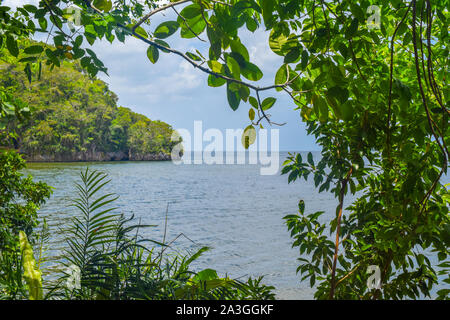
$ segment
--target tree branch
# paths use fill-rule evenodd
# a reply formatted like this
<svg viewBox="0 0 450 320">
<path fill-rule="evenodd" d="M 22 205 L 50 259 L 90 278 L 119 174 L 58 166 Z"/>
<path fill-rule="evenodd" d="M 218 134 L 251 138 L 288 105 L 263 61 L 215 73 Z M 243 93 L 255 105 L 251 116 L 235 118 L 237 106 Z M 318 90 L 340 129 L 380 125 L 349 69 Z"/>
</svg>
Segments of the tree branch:
<svg viewBox="0 0 450 320">
<path fill-rule="evenodd" d="M 138 27 L 147 20 L 153 15 L 157 13 L 173 7 L 184 3 L 190 2 L 193 0 L 179 0 L 181 1 L 173 2 L 169 3 L 156 9 L 152 11 L 147 14 L 133 26 L 132 31 L 134 32 L 136 29 Z"/>
</svg>

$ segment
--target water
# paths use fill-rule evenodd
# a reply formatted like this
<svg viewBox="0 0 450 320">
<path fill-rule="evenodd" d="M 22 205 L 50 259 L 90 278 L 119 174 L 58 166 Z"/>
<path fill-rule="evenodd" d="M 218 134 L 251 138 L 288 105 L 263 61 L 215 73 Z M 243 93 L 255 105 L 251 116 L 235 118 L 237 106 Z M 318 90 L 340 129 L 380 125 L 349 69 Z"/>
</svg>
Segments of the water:
<svg viewBox="0 0 450 320">
<path fill-rule="evenodd" d="M 53 230 L 65 224 L 74 211 L 66 206 L 76 194 L 74 183 L 79 180 L 79 172 L 87 167 L 108 173 L 111 180 L 105 191 L 115 193 L 120 196 L 116 203 L 118 210 L 128 216 L 134 215 L 143 224 L 155 224 L 157 227 L 142 230 L 143 235 L 148 238 L 161 241 L 163 237 L 166 208 L 169 203 L 167 233 L 166 239 L 171 240 L 184 233 L 174 244 L 175 248 L 192 250 L 204 245 L 212 247 L 210 251 L 204 254 L 193 266 L 196 271 L 206 268 L 216 269 L 221 276 L 227 274 L 234 278 L 253 276 L 264 276 L 264 283 L 275 286 L 278 299 L 313 299 L 313 290 L 308 287 L 308 282 L 300 283 L 300 275 L 296 275 L 298 251 L 291 248 L 292 241 L 282 218 L 286 215 L 296 213 L 299 199 L 305 199 L 306 212 L 325 211 L 323 218 L 329 220 L 334 217 L 337 200 L 329 193 L 318 193 L 314 186 L 313 179 L 287 184 L 287 176 L 276 175 L 261 176 L 259 165 L 176 165 L 171 162 L 156 162 L 35 163 L 29 163 L 27 171 L 37 180 L 44 181 L 55 188 L 52 197 L 41 209 L 39 215 L 46 218 Z M 60 234 L 53 232 L 51 240 L 52 246 L 51 254 L 57 255 L 63 247 Z M 281 153 L 280 164 L 287 158 L 287 153 Z M 320 153 L 314 153 L 314 159 L 320 158 Z"/>
<path fill-rule="evenodd" d="M 308 210 L 326 210 L 330 217 L 336 206 L 333 196 L 329 194 L 318 194 L 314 187 L 313 182 L 288 184 L 286 176 L 277 175 L 267 176 L 260 175 L 260 165 L 175 165 L 170 162 L 156 162 L 29 163 L 27 171 L 37 180 L 44 181 L 55 188 L 51 198 L 41 209 L 39 215 L 46 218 L 51 228 L 56 229 L 58 225 L 63 225 L 73 213 L 73 209 L 67 207 L 75 193 L 74 182 L 79 181 L 79 172 L 89 166 L 90 168 L 107 172 L 112 180 L 105 191 L 117 193 L 120 197 L 116 203 L 119 211 L 129 216 L 133 214 L 144 224 L 155 224 L 157 227 L 142 230 L 145 237 L 161 241 L 163 236 L 166 207 L 169 202 L 167 234 L 166 239 L 171 240 L 181 233 L 187 237 L 180 237 L 174 245 L 181 249 L 204 245 L 211 246 L 212 250 L 203 255 L 194 266 L 197 271 L 207 267 L 215 269 L 222 275 L 226 273 L 232 277 L 264 276 L 264 283 L 277 287 L 278 297 L 297 299 L 312 298 L 312 292 L 305 283 L 300 284 L 300 277 L 296 274 L 298 251 L 291 248 L 292 241 L 282 218 L 286 215 L 296 213 L 299 198 L 305 199 Z M 63 247 L 56 231 L 52 236 L 52 253 L 56 254 Z M 280 164 L 286 158 L 287 152 L 280 155 Z"/>
</svg>

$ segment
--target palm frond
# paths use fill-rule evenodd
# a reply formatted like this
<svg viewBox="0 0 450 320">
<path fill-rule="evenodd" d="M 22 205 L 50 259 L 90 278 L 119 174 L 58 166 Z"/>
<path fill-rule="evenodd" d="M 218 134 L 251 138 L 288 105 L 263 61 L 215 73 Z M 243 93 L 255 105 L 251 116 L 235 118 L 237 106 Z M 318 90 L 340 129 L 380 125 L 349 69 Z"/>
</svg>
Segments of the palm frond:
<svg viewBox="0 0 450 320">
<path fill-rule="evenodd" d="M 74 265 L 79 268 L 82 281 L 86 283 L 91 281 L 92 272 L 97 269 L 104 259 L 103 253 L 105 248 L 116 240 L 113 234 L 117 222 L 121 216 L 112 212 L 117 208 L 108 206 L 118 198 L 115 194 L 109 193 L 100 196 L 99 191 L 109 183 L 106 173 L 87 168 L 80 173 L 81 183 L 76 183 L 77 194 L 77 198 L 73 199 L 71 206 L 79 210 L 79 214 L 72 218 L 70 227 L 66 230 L 67 234 L 66 240 L 68 247 L 64 254 L 67 266 Z"/>
</svg>

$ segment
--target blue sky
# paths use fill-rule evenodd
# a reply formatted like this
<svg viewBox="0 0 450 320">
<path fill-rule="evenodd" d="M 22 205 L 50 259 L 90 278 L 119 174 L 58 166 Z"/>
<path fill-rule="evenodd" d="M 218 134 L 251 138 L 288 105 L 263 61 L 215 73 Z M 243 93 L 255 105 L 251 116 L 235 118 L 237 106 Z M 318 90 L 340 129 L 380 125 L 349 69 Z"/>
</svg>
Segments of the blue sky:
<svg viewBox="0 0 450 320">
<path fill-rule="evenodd" d="M 244 128 L 251 123 L 248 117 L 249 104 L 241 103 L 237 111 L 232 111 L 227 102 L 225 86 L 214 88 L 207 87 L 207 75 L 193 67 L 181 58 L 172 54 L 160 53 L 158 64 L 152 64 L 146 56 L 147 44 L 129 36 L 124 44 L 117 41 L 112 44 L 106 41 L 96 42 L 92 48 L 108 69 L 109 76 L 103 74 L 99 75 L 119 97 L 119 104 L 147 116 L 153 120 L 161 120 L 171 124 L 175 129 L 184 128 L 192 131 L 195 120 L 203 120 L 203 129 L 216 128 L 224 132 L 226 128 L 233 129 Z M 307 135 L 298 111 L 294 111 L 295 105 L 286 93 L 273 90 L 263 93 L 262 97 L 270 95 L 277 98 L 277 102 L 270 111 L 273 121 L 280 123 L 286 122 L 285 126 L 277 127 L 280 131 L 280 151 L 309 150 L 319 150 L 312 137 Z M 259 66 L 265 75 L 258 84 L 263 85 L 273 84 L 274 75 L 282 63 L 282 58 L 273 53 L 268 46 L 268 33 L 261 29 L 253 33 L 247 31 L 240 33 L 241 40 L 248 48 L 251 61 Z M 172 48 L 185 52 L 189 50 L 198 49 L 207 57 L 207 48 L 202 41 L 190 39 L 181 39 L 177 33 L 166 40 Z M 158 14 L 152 17 L 150 30 L 154 30 L 162 20 L 175 20 L 175 13 L 169 10 L 166 15 Z M 3 5 L 14 6 L 19 4 L 36 2 L 23 0 L 19 1 L 6 0 Z M 83 45 L 90 47 L 86 41 Z"/>
</svg>

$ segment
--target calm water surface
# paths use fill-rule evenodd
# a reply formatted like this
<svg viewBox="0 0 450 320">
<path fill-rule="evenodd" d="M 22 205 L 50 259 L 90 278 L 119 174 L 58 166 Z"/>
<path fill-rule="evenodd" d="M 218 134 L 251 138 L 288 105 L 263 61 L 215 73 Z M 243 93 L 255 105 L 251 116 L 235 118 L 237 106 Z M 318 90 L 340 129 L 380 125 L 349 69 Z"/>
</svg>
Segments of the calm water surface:
<svg viewBox="0 0 450 320">
<path fill-rule="evenodd" d="M 275 175 L 262 177 L 259 165 L 176 165 L 170 162 L 155 162 L 34 163 L 29 163 L 26 172 L 31 174 L 36 180 L 44 181 L 55 188 L 51 199 L 40 209 L 40 218 L 45 217 L 53 230 L 58 230 L 58 226 L 64 225 L 74 212 L 72 208 L 67 207 L 76 193 L 74 183 L 79 181 L 79 172 L 87 167 L 108 173 L 112 181 L 104 191 L 116 193 L 120 196 L 116 203 L 118 210 L 128 216 L 133 214 L 144 224 L 154 224 L 158 226 L 141 230 L 145 237 L 161 241 L 163 236 L 166 208 L 169 203 L 167 234 L 166 238 L 170 240 L 182 233 L 187 237 L 181 237 L 174 244 L 179 250 L 192 250 L 199 246 L 212 246 L 211 250 L 203 255 L 193 267 L 198 270 L 208 267 L 213 268 L 223 275 L 227 273 L 233 277 L 264 276 L 264 283 L 276 286 L 279 298 L 312 298 L 312 292 L 307 286 L 300 283 L 300 277 L 296 275 L 298 251 L 291 249 L 292 242 L 282 219 L 285 215 L 295 213 L 300 197 L 306 201 L 308 210 L 326 210 L 328 214 L 334 213 L 335 203 L 331 194 L 319 194 L 315 191 L 312 180 L 287 185 L 287 176 Z M 56 232 L 52 232 L 52 254 L 56 254 L 62 249 L 61 236 Z M 288 153 L 281 153 L 280 164 L 284 161 Z"/>
<path fill-rule="evenodd" d="M 64 163 L 29 163 L 27 171 L 37 180 L 44 181 L 55 188 L 52 197 L 40 211 L 40 216 L 45 217 L 53 230 L 65 224 L 74 211 L 67 206 L 76 194 L 74 183 L 79 180 L 79 172 L 87 167 L 108 173 L 112 181 L 105 191 L 117 193 L 120 197 L 116 204 L 121 212 L 128 216 L 134 215 L 144 224 L 154 224 L 158 227 L 141 230 L 145 237 L 161 241 L 163 237 L 166 208 L 169 203 L 167 235 L 166 239 L 170 240 L 182 233 L 187 237 L 181 237 L 173 245 L 180 250 L 192 250 L 205 244 L 213 249 L 203 255 L 193 266 L 197 271 L 207 267 L 215 269 L 222 275 L 226 273 L 232 277 L 264 276 L 264 282 L 277 288 L 278 298 L 299 299 L 313 298 L 313 292 L 306 283 L 300 283 L 300 276 L 296 274 L 298 252 L 291 248 L 292 241 L 282 218 L 286 215 L 296 213 L 299 199 L 305 199 L 307 212 L 326 211 L 324 219 L 331 219 L 335 212 L 336 201 L 330 193 L 317 193 L 312 179 L 287 184 L 287 176 L 275 175 L 262 177 L 259 165 L 176 165 L 170 162 L 154 162 Z M 52 254 L 57 255 L 62 248 L 61 236 L 55 230 L 52 234 Z M 288 153 L 281 153 L 280 164 L 284 161 Z M 314 153 L 316 160 L 321 153 Z"/>
</svg>

